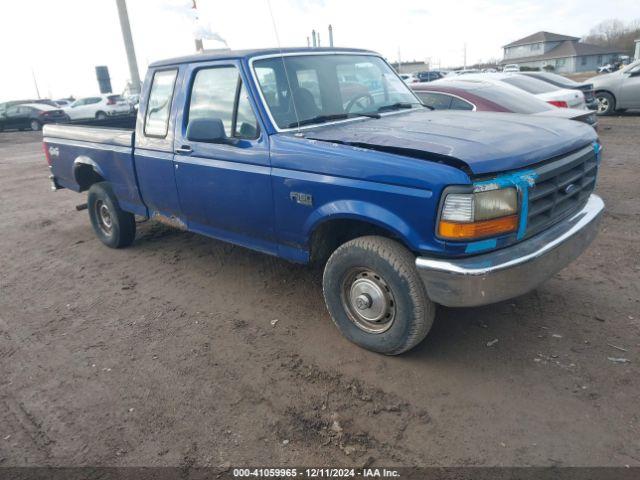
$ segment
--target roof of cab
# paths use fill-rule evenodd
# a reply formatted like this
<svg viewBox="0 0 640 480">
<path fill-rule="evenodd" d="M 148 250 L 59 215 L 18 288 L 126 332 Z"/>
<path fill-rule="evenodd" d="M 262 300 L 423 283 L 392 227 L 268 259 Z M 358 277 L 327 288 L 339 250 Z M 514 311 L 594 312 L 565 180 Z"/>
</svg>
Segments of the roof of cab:
<svg viewBox="0 0 640 480">
<path fill-rule="evenodd" d="M 300 47 L 298 48 L 286 48 L 280 49 L 276 48 L 262 49 L 232 50 L 225 49 L 206 51 L 203 53 L 179 57 L 154 62 L 148 67 L 152 68 L 168 66 L 180 64 L 219 60 L 247 58 L 265 55 L 272 55 L 296 53 L 349 53 L 368 54 L 379 55 L 375 52 L 361 49 L 343 48 L 319 48 Z"/>
</svg>

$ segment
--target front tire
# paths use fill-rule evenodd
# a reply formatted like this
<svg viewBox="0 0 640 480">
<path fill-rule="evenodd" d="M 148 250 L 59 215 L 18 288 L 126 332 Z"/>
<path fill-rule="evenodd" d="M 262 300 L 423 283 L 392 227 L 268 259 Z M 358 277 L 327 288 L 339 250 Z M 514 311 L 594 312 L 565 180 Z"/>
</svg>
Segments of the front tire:
<svg viewBox="0 0 640 480">
<path fill-rule="evenodd" d="M 596 95 L 596 100 L 598 105 L 597 110 L 597 114 L 603 116 L 611 115 L 615 110 L 615 98 L 610 94 L 606 92 L 597 92 Z"/>
<path fill-rule="evenodd" d="M 96 119 L 99 120 L 106 120 L 107 118 L 107 114 L 103 112 L 97 112 L 96 115 Z"/>
<path fill-rule="evenodd" d="M 408 351 L 423 340 L 432 326 L 435 313 L 435 304 L 429 300 L 416 268 L 414 255 L 399 243 L 384 237 L 368 236 L 357 238 L 342 245 L 330 257 L 325 267 L 323 278 L 323 290 L 327 307 L 335 324 L 346 338 L 363 348 L 388 355 L 396 355 Z"/>
<path fill-rule="evenodd" d="M 37 131 L 41 130 L 42 127 L 39 121 L 35 120 L 31 120 L 30 125 L 31 130 L 33 131 Z"/>
<path fill-rule="evenodd" d="M 110 186 L 107 182 L 100 182 L 92 185 L 89 190 L 88 195 L 88 210 L 92 226 L 98 238 L 107 246 L 113 248 L 122 248 L 131 245 L 135 238 L 136 225 L 134 215 L 120 209 L 116 198 Z"/>
</svg>

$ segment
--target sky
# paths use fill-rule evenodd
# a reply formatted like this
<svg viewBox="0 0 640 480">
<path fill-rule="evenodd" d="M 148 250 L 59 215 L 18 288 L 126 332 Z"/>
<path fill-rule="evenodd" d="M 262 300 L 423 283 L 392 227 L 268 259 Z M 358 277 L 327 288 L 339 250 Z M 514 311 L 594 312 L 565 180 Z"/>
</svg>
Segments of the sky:
<svg viewBox="0 0 640 480">
<path fill-rule="evenodd" d="M 281 46 L 304 46 L 313 29 L 320 32 L 322 46 L 328 46 L 327 25 L 333 25 L 335 46 L 364 48 L 380 52 L 391 62 L 411 60 L 430 61 L 435 69 L 462 65 L 466 43 L 467 64 L 502 56 L 502 45 L 541 30 L 582 37 L 597 23 L 608 18 L 617 18 L 625 21 L 640 18 L 640 0 L 411 0 L 382 1 L 378 0 L 197 0 L 199 21 L 195 22 L 190 8 L 191 0 L 126 0 L 140 73 L 143 78 L 149 63 L 159 59 L 195 53 L 194 32 L 204 32 L 210 38 L 204 41 L 206 49 L 223 48 L 225 44 L 212 38 L 217 35 L 232 49 L 275 47 L 277 42 L 269 11 L 270 2 Z M 42 98 L 79 97 L 99 93 L 94 68 L 97 64 L 109 66 L 114 92 L 121 92 L 129 78 L 128 69 L 115 0 L 5 0 L 0 2 L 0 101 L 36 97 L 36 82 Z"/>
</svg>

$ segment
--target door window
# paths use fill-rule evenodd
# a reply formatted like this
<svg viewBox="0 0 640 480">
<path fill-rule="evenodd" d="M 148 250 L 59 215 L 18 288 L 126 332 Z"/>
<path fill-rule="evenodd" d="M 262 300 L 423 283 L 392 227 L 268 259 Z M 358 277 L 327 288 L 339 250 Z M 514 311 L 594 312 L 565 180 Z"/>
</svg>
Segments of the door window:
<svg viewBox="0 0 640 480">
<path fill-rule="evenodd" d="M 254 139 L 258 137 L 258 126 L 256 117 L 250 104 L 247 90 L 244 86 L 238 71 L 236 67 L 220 67 L 199 70 L 196 74 L 192 88 L 188 113 L 188 121 L 195 119 L 218 119 L 222 121 L 226 136 L 231 137 L 249 139 Z"/>
<path fill-rule="evenodd" d="M 422 103 L 436 110 L 440 110 L 449 109 L 451 106 L 451 99 L 453 98 L 448 95 L 440 93 L 430 92 L 416 92 L 418 96 L 422 101 Z"/>
<path fill-rule="evenodd" d="M 167 134 L 168 128 L 168 124 L 175 81 L 177 74 L 177 69 L 171 70 L 159 71 L 154 74 L 148 101 L 146 115 L 144 131 L 145 135 L 164 138 Z"/>
<path fill-rule="evenodd" d="M 466 101 L 455 97 L 452 97 L 451 103 L 451 107 L 449 108 L 456 110 L 473 110 L 473 105 Z"/>
</svg>

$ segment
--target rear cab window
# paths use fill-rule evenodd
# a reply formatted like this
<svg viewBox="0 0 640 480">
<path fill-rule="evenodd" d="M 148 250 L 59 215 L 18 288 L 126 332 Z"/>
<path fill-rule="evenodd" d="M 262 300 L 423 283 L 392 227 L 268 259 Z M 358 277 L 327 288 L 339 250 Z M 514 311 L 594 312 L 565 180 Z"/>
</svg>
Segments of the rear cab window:
<svg viewBox="0 0 640 480">
<path fill-rule="evenodd" d="M 144 133 L 147 136 L 163 138 L 167 136 L 170 112 L 174 89 L 178 70 L 176 69 L 158 71 L 154 73 L 145 115 Z"/>
</svg>

